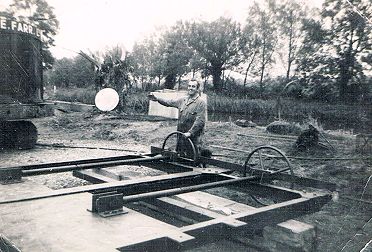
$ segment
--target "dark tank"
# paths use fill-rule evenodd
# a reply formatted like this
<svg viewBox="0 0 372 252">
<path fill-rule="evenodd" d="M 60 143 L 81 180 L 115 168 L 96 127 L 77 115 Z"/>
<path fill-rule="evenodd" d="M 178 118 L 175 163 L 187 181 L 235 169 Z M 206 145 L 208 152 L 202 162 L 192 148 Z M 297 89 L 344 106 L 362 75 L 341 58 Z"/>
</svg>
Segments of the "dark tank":
<svg viewBox="0 0 372 252">
<path fill-rule="evenodd" d="M 20 22 L 13 19 L 0 16 L 0 119 L 0 149 L 6 149 L 10 148 L 25 149 L 34 147 L 37 140 L 37 131 L 35 126 L 27 119 L 49 115 L 53 113 L 52 104 L 45 103 L 43 100 L 43 83 L 42 40 L 43 32 L 35 27 L 26 23 Z"/>
</svg>

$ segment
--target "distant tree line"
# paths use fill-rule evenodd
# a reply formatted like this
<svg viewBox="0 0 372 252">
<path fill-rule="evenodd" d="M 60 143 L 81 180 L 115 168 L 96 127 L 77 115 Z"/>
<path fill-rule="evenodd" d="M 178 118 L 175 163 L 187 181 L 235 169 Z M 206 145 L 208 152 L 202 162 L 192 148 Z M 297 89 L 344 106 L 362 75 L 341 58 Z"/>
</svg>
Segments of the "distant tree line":
<svg viewBox="0 0 372 252">
<path fill-rule="evenodd" d="M 138 87 L 144 90 L 162 85 L 166 88 L 174 88 L 186 75 L 197 76 L 205 83 L 212 76 L 212 88 L 217 92 L 225 92 L 242 95 L 253 92 L 257 97 L 266 98 L 268 93 L 273 94 L 287 93 L 293 97 L 319 100 L 323 101 L 366 102 L 371 99 L 372 53 L 372 3 L 367 0 L 325 0 L 321 9 L 312 9 L 296 0 L 266 0 L 262 2 L 255 2 L 247 12 L 247 17 L 244 23 L 239 23 L 229 18 L 221 17 L 213 21 L 178 21 L 171 27 L 165 27 L 141 41 L 136 42 L 131 52 L 125 52 L 116 47 L 110 48 L 103 52 L 90 53 L 87 60 L 87 54 L 81 54 L 72 59 L 57 59 L 53 68 L 48 71 L 47 80 L 57 86 L 66 87 L 74 86 L 83 87 L 94 85 L 98 88 L 105 86 L 111 86 L 117 89 Z M 241 73 L 242 81 L 228 75 L 231 71 Z M 29 0 L 28 2 L 43 2 L 43 0 Z"/>
</svg>

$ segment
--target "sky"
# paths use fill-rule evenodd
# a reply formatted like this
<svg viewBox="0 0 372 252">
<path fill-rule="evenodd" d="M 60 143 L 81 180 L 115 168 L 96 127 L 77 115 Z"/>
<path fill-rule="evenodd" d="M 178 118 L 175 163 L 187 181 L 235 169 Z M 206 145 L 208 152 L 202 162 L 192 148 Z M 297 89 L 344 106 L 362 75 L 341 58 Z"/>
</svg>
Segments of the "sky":
<svg viewBox="0 0 372 252">
<path fill-rule="evenodd" d="M 229 17 L 239 22 L 243 23 L 247 16 L 248 11 L 254 0 L 62 0 L 47 0 L 48 4 L 54 8 L 54 11 L 60 23 L 59 33 L 55 37 L 55 47 L 50 49 L 56 58 L 69 57 L 75 57 L 80 50 L 87 52 L 93 52 L 105 50 L 107 48 L 119 45 L 129 51 L 131 51 L 134 43 L 157 31 L 160 26 L 170 26 L 179 20 L 190 20 L 192 19 L 210 21 L 214 20 L 221 16 Z M 319 7 L 323 0 L 308 0 L 311 4 Z M 1 0 L 0 7 L 5 6 L 7 1 L 10 4 L 11 0 Z"/>
<path fill-rule="evenodd" d="M 63 0 L 47 0 L 50 5 L 54 7 L 56 15 L 60 23 L 60 28 L 59 32 L 55 38 L 56 46 L 50 50 L 56 58 L 69 57 L 74 57 L 81 50 L 85 52 L 92 51 L 103 50 L 108 47 L 119 46 L 124 47 L 126 50 L 131 51 L 134 43 L 152 34 L 161 26 L 170 26 L 179 20 L 183 20 L 198 19 L 208 21 L 214 20 L 221 16 L 229 17 L 240 22 L 244 22 L 250 6 L 253 4 L 254 0 Z M 308 0 L 313 2 L 318 5 L 322 0 Z"/>
<path fill-rule="evenodd" d="M 159 26 L 170 26 L 179 20 L 199 19 L 209 21 L 216 19 L 221 16 L 225 16 L 241 20 L 246 15 L 249 6 L 254 0 L 172 0 L 73 0 L 48 0 L 49 4 L 55 8 L 55 12 L 60 22 L 60 29 L 59 34 L 55 37 L 56 43 L 56 47 L 51 51 L 58 59 L 62 56 L 74 56 L 72 51 L 89 50 L 94 51 L 103 49 L 107 47 L 119 45 L 130 51 L 136 41 L 139 41 L 145 37 L 156 31 Z"/>
</svg>

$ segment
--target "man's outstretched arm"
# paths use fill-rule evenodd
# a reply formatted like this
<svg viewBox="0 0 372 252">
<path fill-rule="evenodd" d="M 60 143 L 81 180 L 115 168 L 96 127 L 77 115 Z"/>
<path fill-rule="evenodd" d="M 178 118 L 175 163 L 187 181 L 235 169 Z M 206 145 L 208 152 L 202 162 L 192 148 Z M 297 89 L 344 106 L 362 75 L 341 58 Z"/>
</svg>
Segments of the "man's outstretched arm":
<svg viewBox="0 0 372 252">
<path fill-rule="evenodd" d="M 148 95 L 148 97 L 150 100 L 159 102 L 162 105 L 169 107 L 173 107 L 178 108 L 180 105 L 180 100 L 167 99 L 159 97 L 152 93 Z"/>
</svg>

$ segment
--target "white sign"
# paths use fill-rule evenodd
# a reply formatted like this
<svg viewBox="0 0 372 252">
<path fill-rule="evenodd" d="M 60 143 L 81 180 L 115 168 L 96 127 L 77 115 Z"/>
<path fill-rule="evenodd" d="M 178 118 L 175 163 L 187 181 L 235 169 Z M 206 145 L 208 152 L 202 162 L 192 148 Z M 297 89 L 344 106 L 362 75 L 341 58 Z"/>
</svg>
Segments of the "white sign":
<svg viewBox="0 0 372 252">
<path fill-rule="evenodd" d="M 1 31 L 1 30 L 17 32 L 22 33 L 26 33 L 34 36 L 38 38 L 43 41 L 44 41 L 44 30 L 42 30 L 29 24 L 21 22 L 4 17 L 0 16 L 0 33 Z"/>
</svg>

